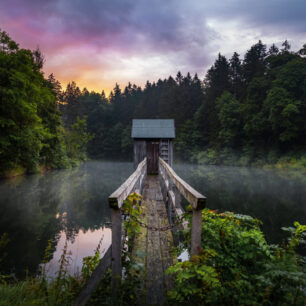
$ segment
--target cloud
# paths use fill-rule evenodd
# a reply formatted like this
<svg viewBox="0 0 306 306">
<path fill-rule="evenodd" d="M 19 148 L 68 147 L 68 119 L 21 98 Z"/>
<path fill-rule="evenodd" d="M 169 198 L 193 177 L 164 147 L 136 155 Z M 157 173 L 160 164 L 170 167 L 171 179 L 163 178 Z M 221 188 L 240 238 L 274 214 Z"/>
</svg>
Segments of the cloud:
<svg viewBox="0 0 306 306">
<path fill-rule="evenodd" d="M 268 28 L 279 33 L 283 31 L 290 33 L 294 35 L 297 33 L 303 33 L 305 36 L 306 26 L 306 21 L 305 16 L 306 8 L 306 4 L 305 0 L 259 0 L 255 1 L 251 0 L 224 0 L 222 1 L 205 1 L 197 2 L 198 8 L 200 10 L 205 10 L 210 18 L 218 19 L 220 22 L 225 21 L 235 21 L 242 25 L 243 29 L 248 28 L 248 29 L 253 28 L 259 29 L 264 28 Z"/>
<path fill-rule="evenodd" d="M 306 29 L 304 14 L 306 10 L 304 0 L 226 0 L 220 1 L 204 0 L 85 0 L 0 0 L 0 26 L 24 47 L 34 49 L 38 44 L 46 56 L 46 73 L 55 72 L 59 79 L 65 83 L 72 79 L 80 79 L 86 86 L 95 83 L 109 83 L 108 76 L 114 84 L 118 80 L 133 81 L 142 80 L 142 85 L 147 79 L 154 80 L 159 75 L 163 77 L 181 71 L 203 74 L 205 68 L 211 65 L 218 52 L 221 51 L 227 54 L 235 50 L 244 51 L 260 38 L 270 41 L 296 37 L 299 44 Z M 96 73 L 98 81 L 93 81 Z"/>
</svg>

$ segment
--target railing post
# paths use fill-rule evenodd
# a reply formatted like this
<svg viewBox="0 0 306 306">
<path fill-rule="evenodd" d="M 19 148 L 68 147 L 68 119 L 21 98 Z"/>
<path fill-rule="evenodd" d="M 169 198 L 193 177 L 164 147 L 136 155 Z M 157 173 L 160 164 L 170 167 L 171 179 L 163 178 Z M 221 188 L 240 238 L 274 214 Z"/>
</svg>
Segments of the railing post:
<svg viewBox="0 0 306 306">
<path fill-rule="evenodd" d="M 192 209 L 192 216 L 191 235 L 191 256 L 196 255 L 198 255 L 201 249 L 201 242 L 202 222 L 202 210 L 198 210 Z"/>
<path fill-rule="evenodd" d="M 113 297 L 116 297 L 119 287 L 121 283 L 122 269 L 121 259 L 122 239 L 122 216 L 121 209 L 119 208 L 112 208 L 111 210 L 112 228 L 112 293 Z"/>
<path fill-rule="evenodd" d="M 179 191 L 175 185 L 173 189 L 173 190 L 175 197 L 175 204 L 174 204 L 176 208 L 180 208 L 181 206 L 180 207 L 181 199 L 181 195 Z"/>
</svg>

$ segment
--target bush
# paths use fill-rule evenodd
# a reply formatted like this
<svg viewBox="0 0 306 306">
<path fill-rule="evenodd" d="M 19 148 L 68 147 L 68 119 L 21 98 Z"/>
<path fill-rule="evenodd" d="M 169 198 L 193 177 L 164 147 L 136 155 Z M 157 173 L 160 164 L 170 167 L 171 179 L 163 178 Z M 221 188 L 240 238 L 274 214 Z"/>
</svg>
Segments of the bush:
<svg viewBox="0 0 306 306">
<path fill-rule="evenodd" d="M 282 247 L 268 245 L 260 228 L 260 221 L 248 216 L 229 213 L 219 213 L 207 209 L 203 211 L 202 233 L 202 252 L 197 256 L 192 256 L 189 260 L 169 268 L 168 273 L 174 274 L 176 280 L 174 289 L 169 294 L 170 304 L 179 304 L 184 305 L 188 303 L 197 304 L 247 305 L 264 304 L 288 304 L 303 305 L 306 295 L 306 272 L 303 263 L 304 259 L 295 253 L 295 249 L 300 243 L 304 243 L 306 227 L 296 222 L 294 228 L 284 229 L 291 231 L 292 235 L 288 243 Z M 187 236 L 187 242 L 191 237 Z"/>
</svg>

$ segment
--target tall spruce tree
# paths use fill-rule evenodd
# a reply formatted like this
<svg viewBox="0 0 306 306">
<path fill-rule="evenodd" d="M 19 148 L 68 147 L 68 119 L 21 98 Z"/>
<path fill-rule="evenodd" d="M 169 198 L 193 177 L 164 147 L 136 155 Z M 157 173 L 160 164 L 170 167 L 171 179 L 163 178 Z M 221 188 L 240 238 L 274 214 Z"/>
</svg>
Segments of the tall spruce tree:
<svg viewBox="0 0 306 306">
<path fill-rule="evenodd" d="M 243 63 L 243 70 L 244 80 L 246 84 L 247 86 L 255 76 L 258 77 L 263 75 L 265 71 L 265 58 L 267 54 L 266 53 L 266 45 L 264 45 L 259 39 L 259 42 L 251 47 L 247 52 L 245 55 Z"/>
</svg>

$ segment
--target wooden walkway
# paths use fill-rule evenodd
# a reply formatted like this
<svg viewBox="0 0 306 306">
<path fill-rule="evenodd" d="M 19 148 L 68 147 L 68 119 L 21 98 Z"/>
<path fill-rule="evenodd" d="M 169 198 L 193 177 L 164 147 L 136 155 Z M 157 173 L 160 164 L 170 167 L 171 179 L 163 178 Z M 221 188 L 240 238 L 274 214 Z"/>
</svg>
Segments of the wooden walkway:
<svg viewBox="0 0 306 306">
<path fill-rule="evenodd" d="M 149 228 L 142 226 L 140 235 L 136 239 L 133 253 L 133 257 L 136 262 L 143 266 L 141 273 L 142 286 L 138 296 L 140 305 L 163 305 L 167 292 L 171 286 L 171 281 L 169 276 L 165 275 L 165 270 L 176 262 L 176 258 L 172 254 L 174 244 L 172 234 L 170 229 L 159 231 L 155 228 L 165 228 L 169 225 L 165 203 L 164 203 L 159 182 L 158 175 L 148 175 L 145 182 L 143 194 L 143 200 L 141 205 L 142 209 L 142 220 Z"/>
<path fill-rule="evenodd" d="M 126 239 L 122 224 L 122 213 L 121 209 L 123 202 L 131 193 L 136 192 L 143 195 L 142 206 L 141 234 L 137 237 L 132 253 L 133 258 L 142 268 L 140 274 L 141 287 L 138 293 L 138 305 L 165 305 L 167 292 L 171 287 L 172 280 L 165 272 L 169 266 L 173 265 L 177 260 L 172 253 L 174 245 L 172 233 L 169 226 L 168 217 L 172 220 L 172 216 L 181 217 L 183 212 L 180 202 L 182 195 L 192 206 L 191 239 L 190 252 L 191 256 L 199 253 L 201 248 L 202 215 L 201 211 L 205 207 L 206 197 L 195 190 L 177 175 L 171 167 L 159 157 L 159 175 L 153 175 L 147 174 L 147 157 L 144 160 L 138 164 L 137 168 L 131 176 L 115 191 L 109 196 L 109 203 L 112 213 L 112 243 L 97 267 L 75 301 L 75 305 L 84 306 L 98 285 L 108 268 L 111 267 L 112 279 L 112 298 L 116 301 L 122 277 L 122 248 Z M 186 223 L 181 224 L 186 229 Z M 178 229 L 173 227 L 174 232 Z"/>
</svg>

